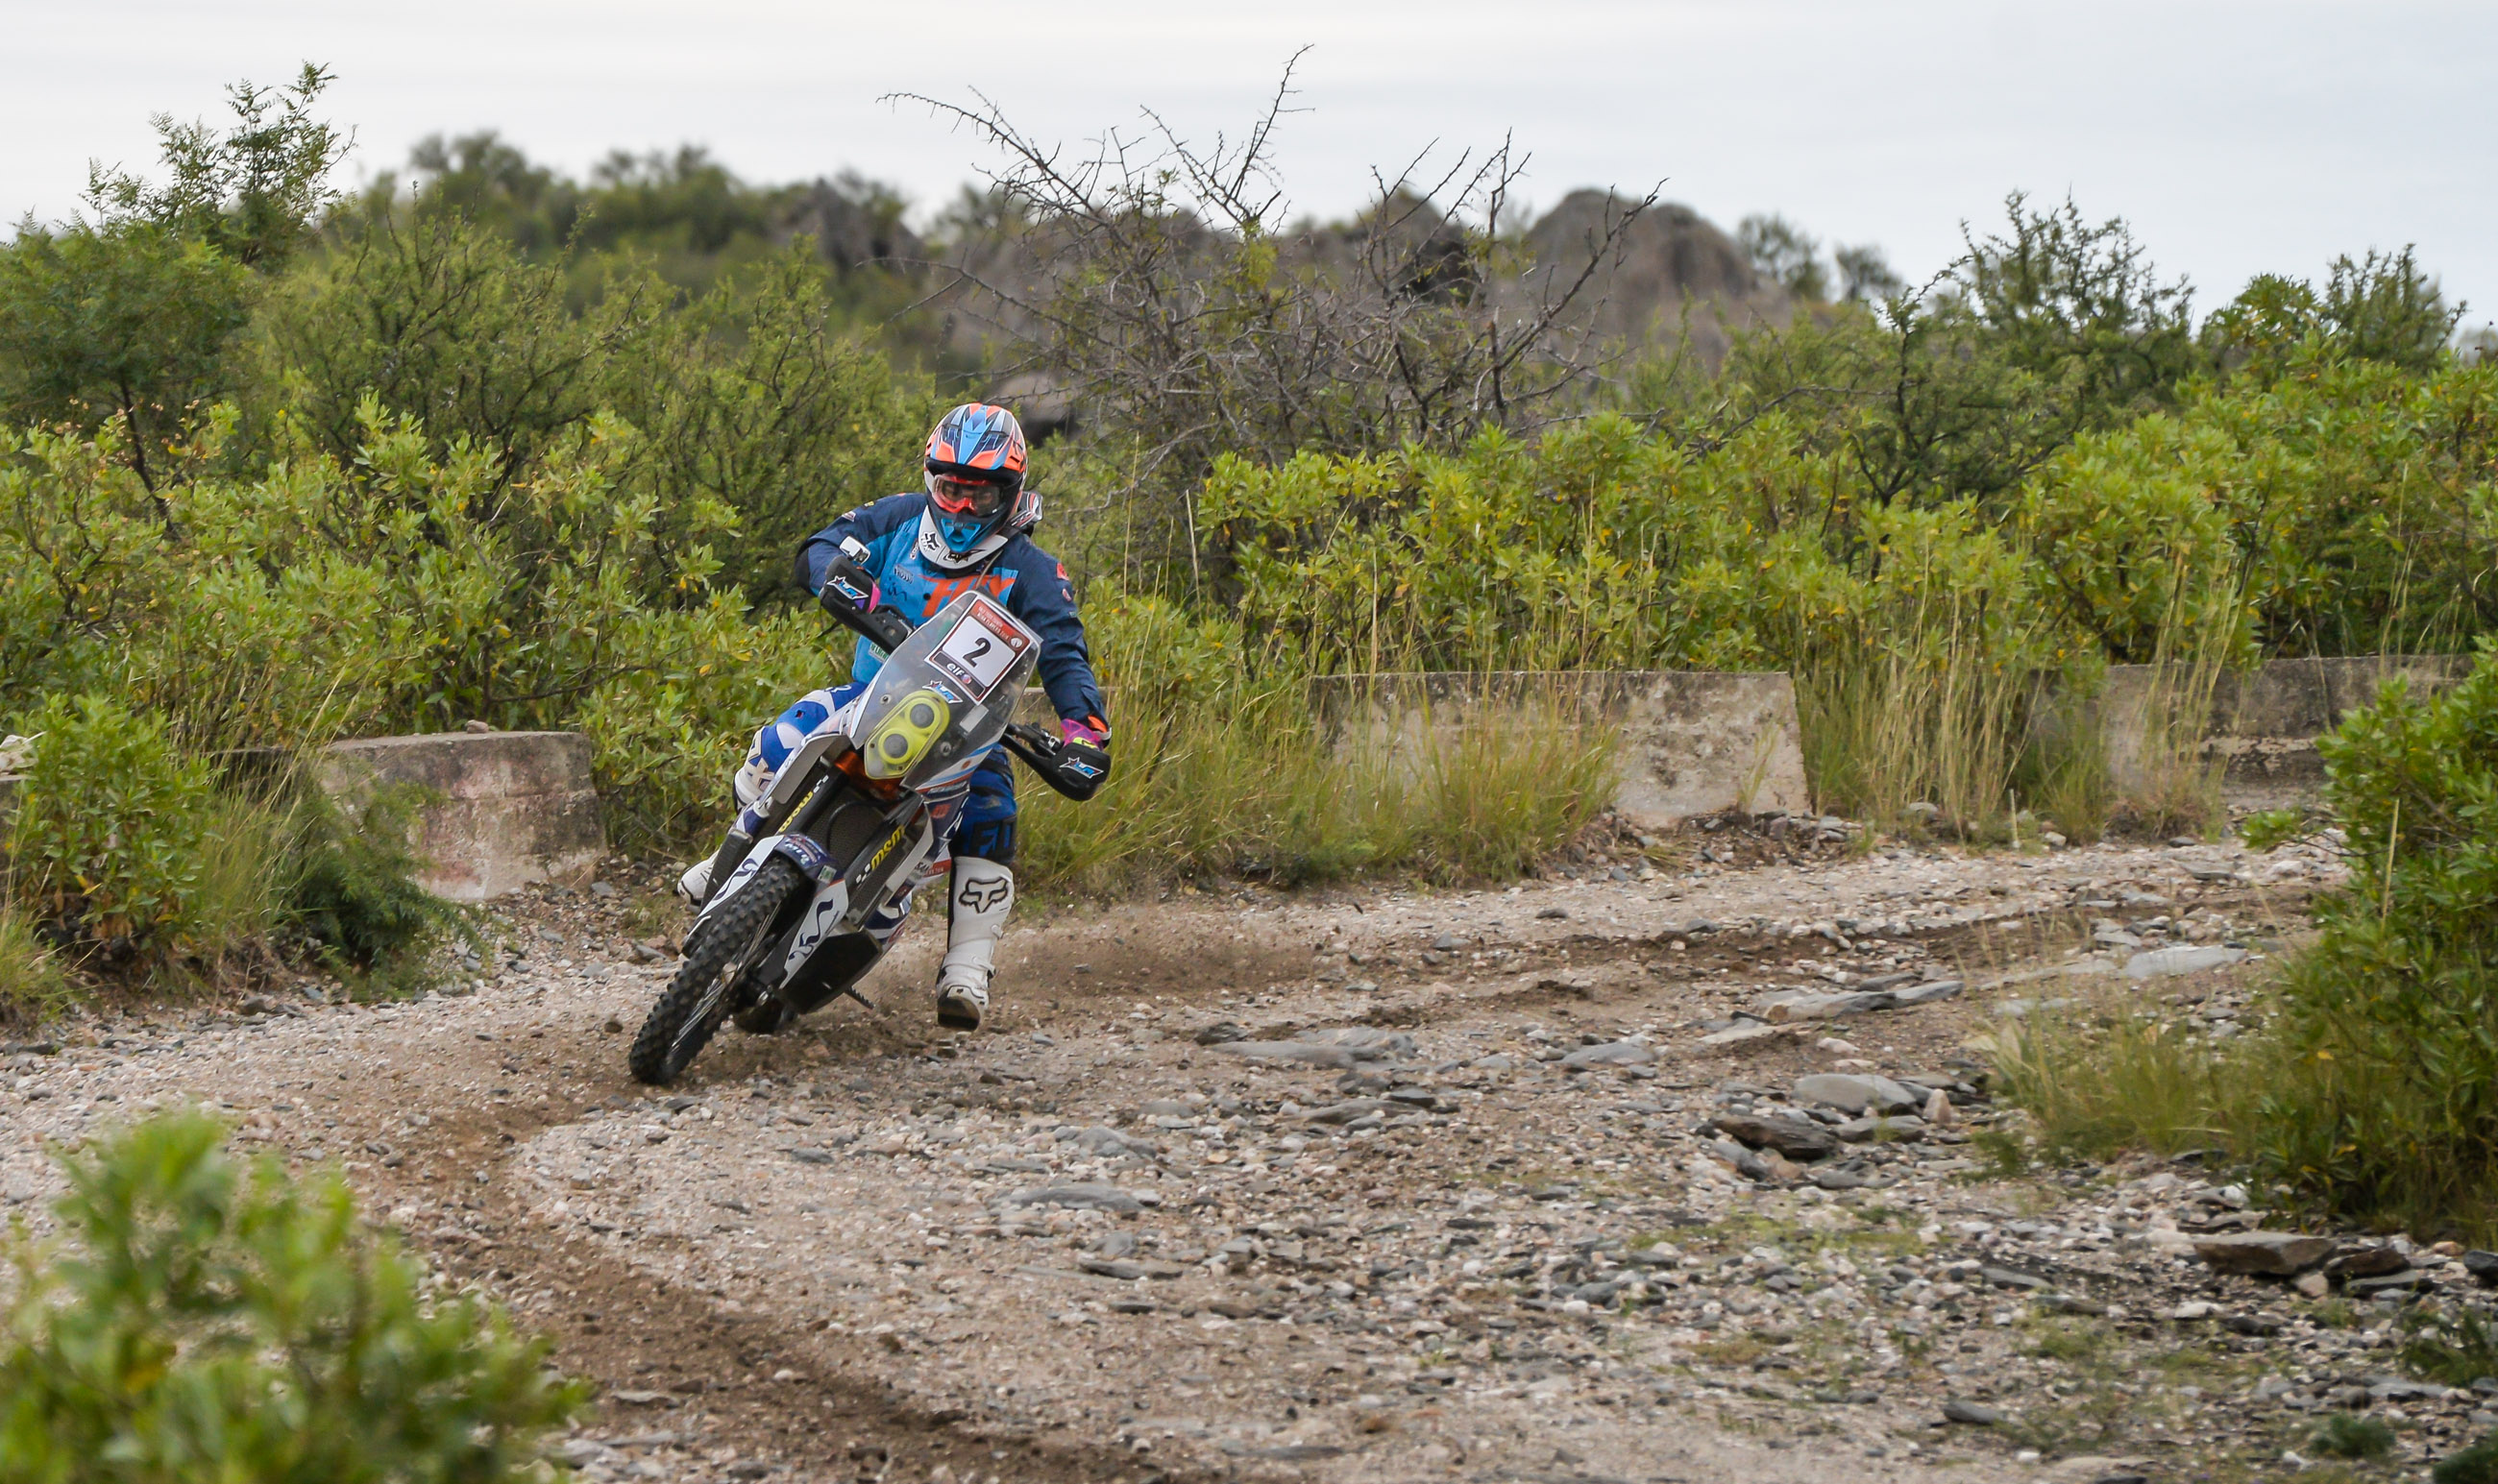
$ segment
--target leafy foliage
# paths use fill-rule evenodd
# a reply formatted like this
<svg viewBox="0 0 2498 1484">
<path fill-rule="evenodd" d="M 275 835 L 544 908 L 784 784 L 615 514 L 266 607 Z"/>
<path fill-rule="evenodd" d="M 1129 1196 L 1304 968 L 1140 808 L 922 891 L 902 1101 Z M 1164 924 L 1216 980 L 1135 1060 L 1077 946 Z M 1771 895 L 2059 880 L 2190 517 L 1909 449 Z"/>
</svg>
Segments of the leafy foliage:
<svg viewBox="0 0 2498 1484">
<path fill-rule="evenodd" d="M 2320 940 L 2288 967 L 2275 1035 L 2293 1075 L 2276 1084 L 2249 1132 L 2266 1165 L 2282 1182 L 2339 1211 L 2486 1226 L 2498 1217 L 2498 646 L 2492 646 L 2462 683 L 2427 701 L 2412 699 L 2398 681 L 2323 742 L 2331 811 L 2346 835 L 2351 880 L 2316 904 Z"/>
<path fill-rule="evenodd" d="M 40 742 L 8 840 L 13 894 L 64 936 L 105 946 L 120 956 L 170 951 L 179 945 L 197 901 L 203 818 L 212 786 L 207 763 L 177 757 L 159 719 L 133 712 L 106 695 L 58 693 L 35 712 L 27 729 Z"/>
<path fill-rule="evenodd" d="M 63 1161 L 72 1188 L 57 1208 L 69 1243 L 55 1252 L 19 1240 L 0 1369 L 0 1476 L 109 1484 L 178 1478 L 245 1478 L 270 1481 L 503 1480 L 536 1476 L 535 1438 L 576 1411 L 586 1393 L 543 1371 L 544 1345 L 516 1337 L 498 1312 L 466 1300 L 431 1296 L 419 1267 L 360 1225 L 349 1191 L 335 1175 L 298 1185 L 272 1158 L 243 1169 L 222 1152 L 223 1129 L 198 1114 L 156 1116 Z"/>
</svg>

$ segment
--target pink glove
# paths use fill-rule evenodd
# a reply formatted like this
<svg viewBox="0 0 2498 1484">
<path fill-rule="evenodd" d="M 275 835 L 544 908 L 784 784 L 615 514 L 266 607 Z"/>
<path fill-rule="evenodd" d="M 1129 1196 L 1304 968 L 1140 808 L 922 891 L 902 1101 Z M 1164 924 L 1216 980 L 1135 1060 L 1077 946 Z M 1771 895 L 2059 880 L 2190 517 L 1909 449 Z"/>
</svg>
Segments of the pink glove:
<svg viewBox="0 0 2498 1484">
<path fill-rule="evenodd" d="M 1105 747 L 1108 740 L 1107 724 L 1099 717 L 1062 718 L 1062 741 L 1071 743 L 1080 743 L 1097 748 Z"/>
</svg>

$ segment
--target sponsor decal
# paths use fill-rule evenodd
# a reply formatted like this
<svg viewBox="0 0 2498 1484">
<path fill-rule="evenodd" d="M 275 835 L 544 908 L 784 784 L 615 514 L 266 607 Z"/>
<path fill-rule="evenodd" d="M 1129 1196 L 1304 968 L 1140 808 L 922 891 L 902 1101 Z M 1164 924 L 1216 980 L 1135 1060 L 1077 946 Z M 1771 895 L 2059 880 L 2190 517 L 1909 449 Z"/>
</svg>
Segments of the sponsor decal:
<svg viewBox="0 0 2498 1484">
<path fill-rule="evenodd" d="M 832 864 L 824 848 L 803 834 L 777 837 L 773 845 L 774 851 L 791 860 L 811 879 L 822 881 Z"/>
<path fill-rule="evenodd" d="M 986 910 L 1006 900 L 1011 890 L 1011 882 L 1003 876 L 968 879 L 959 891 L 959 900 L 976 910 Z"/>
</svg>

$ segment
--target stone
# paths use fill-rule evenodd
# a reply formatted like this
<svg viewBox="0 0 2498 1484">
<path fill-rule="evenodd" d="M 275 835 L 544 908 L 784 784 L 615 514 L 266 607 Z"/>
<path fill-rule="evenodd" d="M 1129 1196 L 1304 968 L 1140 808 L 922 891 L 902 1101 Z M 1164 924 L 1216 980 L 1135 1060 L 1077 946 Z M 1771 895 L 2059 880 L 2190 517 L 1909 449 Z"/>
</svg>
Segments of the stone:
<svg viewBox="0 0 2498 1484">
<path fill-rule="evenodd" d="M 1747 1179 L 1757 1182 L 1766 1182 L 1773 1178 L 1772 1170 L 1759 1154 L 1729 1139 L 1718 1139 L 1709 1146 L 1710 1151 Z"/>
<path fill-rule="evenodd" d="M 2053 1289 L 2052 1280 L 2036 1275 L 2003 1267 L 1988 1265 L 1980 1268 L 1980 1279 L 1990 1286 L 2037 1293 Z"/>
<path fill-rule="evenodd" d="M 1548 906 L 1538 911 L 1537 918 L 1541 920 L 1565 920 L 1569 914 L 1565 909 L 1557 906 Z"/>
<path fill-rule="evenodd" d="M 1316 1029 L 1303 1032 L 1295 1038 L 1297 1043 L 1341 1048 L 1350 1052 L 1360 1060 L 1374 1060 L 1405 1058 L 1413 1054 L 1418 1044 L 1411 1033 L 1365 1026 Z"/>
<path fill-rule="evenodd" d="M 1194 1033 L 1193 1040 L 1200 1046 L 1213 1046 L 1226 1043 L 1237 1043 L 1247 1040 L 1247 1031 L 1234 1022 L 1223 1021 L 1202 1027 Z"/>
<path fill-rule="evenodd" d="M 1015 1191 L 1007 1198 L 1007 1203 L 1013 1206 L 1041 1206 L 1045 1205 L 1124 1213 L 1140 1211 L 1143 1204 L 1135 1196 L 1112 1185 L 1095 1183 L 1073 1183 Z"/>
<path fill-rule="evenodd" d="M 793 1147 L 786 1152 L 797 1162 L 815 1165 L 827 1165 L 835 1162 L 836 1156 L 831 1151 L 811 1147 Z"/>
<path fill-rule="evenodd" d="M 1994 1426 L 2005 1420 L 2003 1414 L 1995 1408 L 1959 1399 L 1948 1399 L 1942 1405 L 1942 1415 L 1947 1422 L 1975 1426 Z"/>
<path fill-rule="evenodd" d="M 1919 1113 L 1926 1123 L 1938 1127 L 1947 1126 L 1955 1121 L 1953 1106 L 1947 1093 L 1942 1089 L 1934 1089 Z"/>
<path fill-rule="evenodd" d="M 2322 1299 L 2330 1293 L 2330 1282 L 2322 1273 L 2308 1273 L 2294 1279 L 2291 1285 L 2295 1291 L 2310 1299 Z"/>
<path fill-rule="evenodd" d="M 2123 972 L 2129 978 L 2139 980 L 2191 973 L 2231 965 L 2245 961 L 2249 957 L 2247 950 L 2221 946 L 2195 946 L 2158 949 L 2131 955 L 2125 963 Z"/>
<path fill-rule="evenodd" d="M 1461 940 L 1451 934 L 1442 934 L 1431 944 L 1432 950 L 1440 952 L 1456 952 L 1465 947 Z"/>
<path fill-rule="evenodd" d="M 1088 1152 L 1105 1157 L 1155 1157 L 1156 1152 L 1151 1145 L 1131 1139 L 1118 1131 L 1103 1125 L 1094 1125 L 1079 1129 L 1070 1141 Z"/>
<path fill-rule="evenodd" d="M 1792 995 L 1774 1001 L 1767 1008 L 1767 1017 L 1775 1024 L 1841 1018 L 1896 1007 L 1896 998 L 1887 992 Z"/>
<path fill-rule="evenodd" d="M 2198 1236 L 2192 1240 L 2195 1254 L 2214 1270 L 2226 1273 L 2290 1277 L 2324 1261 L 2335 1246 L 2332 1238 L 2291 1233 L 2258 1231 Z"/>
<path fill-rule="evenodd" d="M 1880 1140 L 1892 1142 L 1921 1142 L 1928 1127 L 1922 1119 L 1914 1116 L 1896 1116 L 1884 1118 L 1859 1118 L 1836 1125 L 1831 1132 L 1843 1143 L 1856 1144 Z"/>
<path fill-rule="evenodd" d="M 1304 1121 L 1337 1125 L 1350 1124 L 1365 1117 L 1389 1110 L 1397 1106 L 1383 1099 L 1361 1098 L 1348 1100 L 1310 1111 L 1300 1115 Z"/>
<path fill-rule="evenodd" d="M 2252 1338 L 2269 1338 L 2279 1335 L 2286 1326 L 2287 1321 L 2279 1315 L 2265 1312 L 2251 1314 L 2231 1314 L 2224 1321 L 2226 1327 L 2234 1333 Z"/>
<path fill-rule="evenodd" d="M 2437 1286 L 2435 1279 L 2425 1272 L 2412 1270 L 2388 1275 L 2354 1279 L 2346 1283 L 2344 1291 L 2354 1298 L 2369 1299 L 2387 1294 L 2399 1295 L 2422 1293 Z"/>
<path fill-rule="evenodd" d="M 2472 1249 L 2463 1253 L 2461 1259 L 2465 1268 L 2481 1286 L 2488 1287 L 2498 1286 L 2498 1253 L 2482 1249 Z"/>
<path fill-rule="evenodd" d="M 1940 979 L 1890 992 L 1898 1006 L 1906 1007 L 1936 1002 L 1957 996 L 1964 988 L 1964 982 L 1956 979 Z"/>
<path fill-rule="evenodd" d="M 2324 1276 L 2335 1279 L 2362 1279 L 2403 1272 L 2411 1266 L 2409 1257 L 2399 1249 L 2387 1245 L 2371 1244 L 2345 1246 L 2323 1266 Z"/>
<path fill-rule="evenodd" d="M 1712 1126 L 1753 1149 L 1772 1149 L 1790 1159 L 1809 1161 L 1829 1157 L 1837 1152 L 1841 1144 L 1835 1135 L 1818 1125 L 1787 1118 L 1728 1114 L 1713 1119 Z"/>
<path fill-rule="evenodd" d="M 1621 1041 L 1579 1048 L 1562 1058 L 1561 1065 L 1574 1070 L 1607 1066 L 1635 1066 L 1651 1064 L 1657 1059 L 1653 1050 L 1633 1042 Z"/>
<path fill-rule="evenodd" d="M 1793 1087 L 1794 1095 L 1801 1101 L 1817 1104 L 1854 1115 L 1870 1110 L 1886 1115 L 1915 1112 L 1921 1100 L 1898 1083 L 1877 1075 L 1849 1073 L 1815 1073 L 1797 1079 Z"/>
<path fill-rule="evenodd" d="M 1712 1047 L 1738 1045 L 1791 1033 L 1791 1027 L 1764 1023 L 1745 1023 L 1705 1035 L 1699 1044 Z"/>
<path fill-rule="evenodd" d="M 1219 1053 L 1252 1059 L 1294 1062 L 1314 1066 L 1348 1069 L 1356 1063 L 1355 1054 L 1345 1047 L 1318 1045 L 1296 1041 L 1271 1042 L 1243 1040 L 1212 1044 L 1210 1049 Z"/>
</svg>

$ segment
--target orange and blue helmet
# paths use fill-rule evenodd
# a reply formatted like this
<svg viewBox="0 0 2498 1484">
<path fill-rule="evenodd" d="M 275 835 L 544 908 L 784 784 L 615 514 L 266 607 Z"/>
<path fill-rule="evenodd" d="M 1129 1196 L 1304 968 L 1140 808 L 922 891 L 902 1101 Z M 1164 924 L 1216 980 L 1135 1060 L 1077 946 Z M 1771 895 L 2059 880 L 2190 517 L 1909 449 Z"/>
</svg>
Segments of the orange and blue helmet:
<svg viewBox="0 0 2498 1484">
<path fill-rule="evenodd" d="M 931 433 L 925 453 L 926 481 L 937 529 L 953 556 L 968 558 L 994 533 L 1025 529 L 1039 520 L 1039 498 L 1023 489 L 1029 451 L 1018 422 L 1005 407 L 967 402 L 948 411 Z"/>
</svg>

